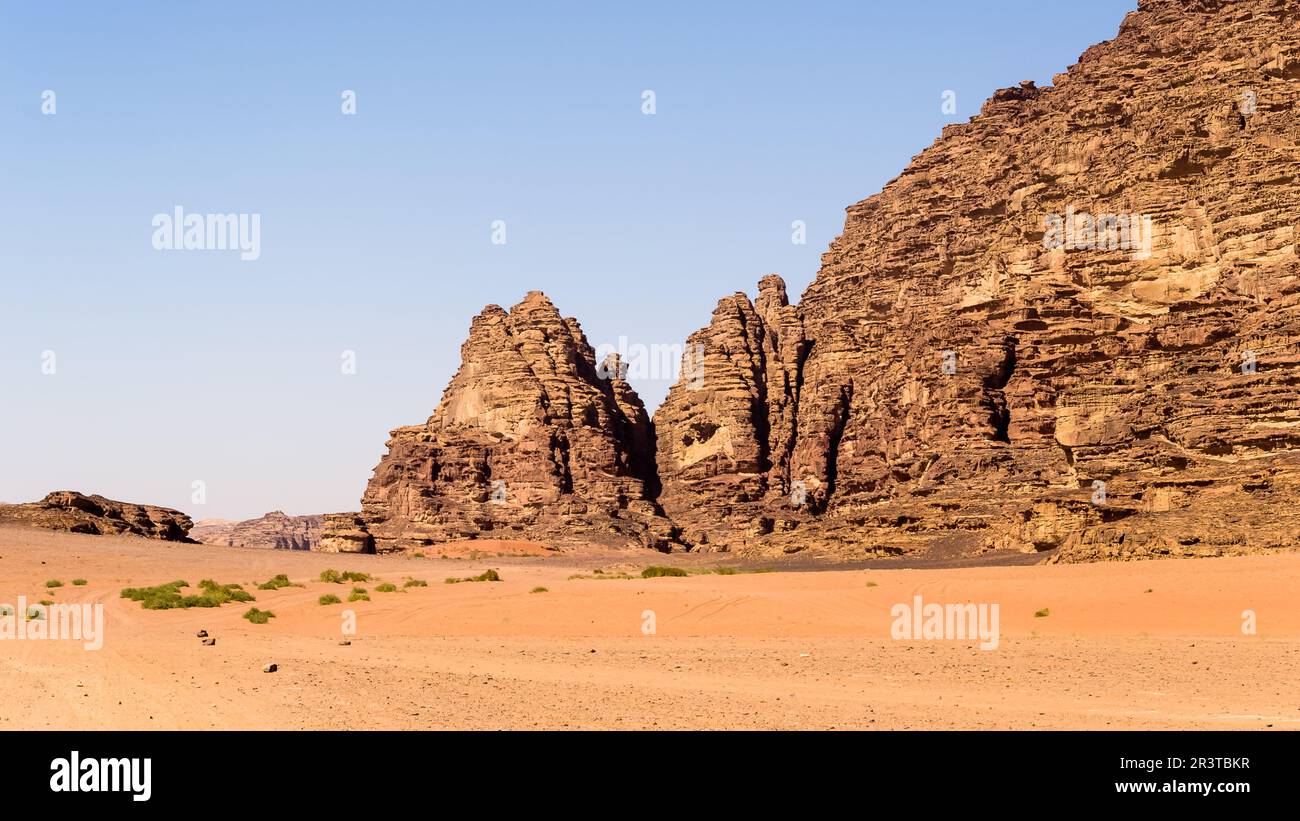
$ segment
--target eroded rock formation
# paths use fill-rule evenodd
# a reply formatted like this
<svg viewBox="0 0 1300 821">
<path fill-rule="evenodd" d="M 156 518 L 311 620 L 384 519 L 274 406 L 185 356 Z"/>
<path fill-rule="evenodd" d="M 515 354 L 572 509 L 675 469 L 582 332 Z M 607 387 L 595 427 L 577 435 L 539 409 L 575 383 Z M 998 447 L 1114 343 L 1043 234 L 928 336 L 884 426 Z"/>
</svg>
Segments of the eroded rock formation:
<svg viewBox="0 0 1300 821">
<path fill-rule="evenodd" d="M 563 318 L 542 292 L 532 292 L 509 312 L 491 305 L 475 318 L 462 351 L 462 364 L 433 415 L 424 424 L 396 429 L 365 493 L 361 513 L 327 517 L 323 548 L 362 547 L 369 535 L 377 552 L 417 549 L 441 542 L 479 538 L 645 545 L 665 549 L 672 529 L 653 501 L 657 488 L 650 423 L 641 401 L 624 379 L 617 359 L 599 365 L 576 320 Z"/>
<path fill-rule="evenodd" d="M 706 345 L 704 383 L 692 391 L 678 384 L 656 416 L 662 504 L 695 549 L 810 550 L 845 556 L 927 552 L 932 555 L 1060 549 L 1054 561 L 1239 553 L 1297 544 L 1292 509 L 1300 461 L 1300 269 L 1296 249 L 1300 195 L 1300 3 L 1288 0 L 1143 0 L 1114 40 L 1092 47 L 1048 89 L 1029 82 L 996 93 L 969 123 L 953 125 L 880 193 L 849 208 L 846 224 L 797 308 L 788 308 L 777 282 L 766 278 L 753 305 L 741 294 L 721 301 L 709 326 L 692 337 Z"/>
<path fill-rule="evenodd" d="M 178 511 L 156 506 L 120 502 L 97 495 L 87 495 L 74 491 L 56 491 L 37 502 L 12 505 L 0 505 L 0 525 L 17 525 L 95 535 L 131 535 L 176 542 L 193 542 L 187 535 L 194 525 L 190 517 Z"/>
</svg>

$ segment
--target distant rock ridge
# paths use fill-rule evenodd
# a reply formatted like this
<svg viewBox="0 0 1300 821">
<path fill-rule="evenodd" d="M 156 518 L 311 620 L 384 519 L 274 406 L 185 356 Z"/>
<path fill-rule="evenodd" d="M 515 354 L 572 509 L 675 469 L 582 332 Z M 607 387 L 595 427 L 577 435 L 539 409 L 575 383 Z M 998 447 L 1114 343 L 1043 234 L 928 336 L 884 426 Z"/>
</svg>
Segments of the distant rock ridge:
<svg viewBox="0 0 1300 821">
<path fill-rule="evenodd" d="M 169 541 L 195 543 L 187 536 L 194 524 L 189 516 L 179 511 L 156 506 L 120 502 L 97 495 L 88 495 L 75 491 L 55 491 L 38 502 L 0 506 L 0 525 L 25 526 L 95 535 L 130 535 Z"/>
<path fill-rule="evenodd" d="M 705 350 L 702 370 L 683 375 L 651 422 L 614 362 L 614 378 L 603 378 L 578 327 L 535 291 L 509 312 L 492 305 L 474 320 L 456 377 L 426 424 L 396 430 L 356 514 L 338 514 L 337 545 L 396 551 L 451 539 L 514 538 L 625 542 L 672 549 L 814 554 L 837 558 L 889 556 L 966 557 L 1005 551 L 1050 555 L 1052 561 L 1228 555 L 1300 546 L 1300 260 L 1300 4 L 1292 0 L 1142 0 L 1112 40 L 1092 47 L 1048 88 L 1029 81 L 995 92 L 970 122 L 953 124 L 881 192 L 848 208 L 845 225 L 797 306 L 790 304 L 780 277 L 763 277 L 754 301 L 742 292 L 720 300 L 709 324 L 689 338 Z"/>
<path fill-rule="evenodd" d="M 319 545 L 321 528 L 324 517 L 320 515 L 289 516 L 281 511 L 273 511 L 259 518 L 240 522 L 201 521 L 194 526 L 190 536 L 203 543 L 215 545 L 288 550 L 316 550 Z"/>
</svg>

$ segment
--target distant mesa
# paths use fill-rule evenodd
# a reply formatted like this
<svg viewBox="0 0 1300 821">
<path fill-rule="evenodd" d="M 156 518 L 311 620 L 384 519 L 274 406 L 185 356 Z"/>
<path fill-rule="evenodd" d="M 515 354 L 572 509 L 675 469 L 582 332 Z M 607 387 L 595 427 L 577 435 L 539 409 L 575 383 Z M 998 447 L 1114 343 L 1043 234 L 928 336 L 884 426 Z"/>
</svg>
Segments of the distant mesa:
<svg viewBox="0 0 1300 821">
<path fill-rule="evenodd" d="M 321 527 L 324 517 L 320 515 L 289 516 L 280 511 L 274 511 L 259 518 L 240 522 L 221 520 L 203 520 L 198 522 L 190 533 L 192 537 L 202 543 L 215 546 L 307 551 L 318 549 Z"/>
<path fill-rule="evenodd" d="M 0 525 L 22 526 L 95 535 L 130 535 L 175 542 L 196 543 L 188 535 L 193 526 L 192 518 L 179 511 L 151 505 L 120 502 L 97 495 L 88 495 L 74 491 L 56 491 L 37 502 L 0 506 Z"/>
</svg>

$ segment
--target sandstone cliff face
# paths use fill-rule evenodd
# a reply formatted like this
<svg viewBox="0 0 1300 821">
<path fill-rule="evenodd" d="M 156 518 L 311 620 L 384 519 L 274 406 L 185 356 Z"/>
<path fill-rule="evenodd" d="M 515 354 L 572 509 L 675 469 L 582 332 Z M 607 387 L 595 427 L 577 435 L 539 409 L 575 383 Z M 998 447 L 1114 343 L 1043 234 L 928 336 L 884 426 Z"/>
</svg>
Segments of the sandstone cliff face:
<svg viewBox="0 0 1300 821">
<path fill-rule="evenodd" d="M 288 516 L 282 512 L 276 511 L 256 519 L 239 522 L 199 522 L 190 533 L 193 538 L 205 544 L 272 549 L 297 550 L 315 550 L 319 544 L 323 516 Z"/>
<path fill-rule="evenodd" d="M 764 279 L 754 304 L 741 294 L 721 300 L 710 325 L 691 338 L 706 344 L 703 386 L 677 385 L 655 418 L 663 505 L 695 549 L 826 552 L 841 556 L 1060 549 L 1055 561 L 1247 552 L 1297 544 L 1290 506 L 1300 475 L 1300 268 L 1295 247 L 1300 207 L 1300 4 L 1293 0 L 1144 0 L 1112 41 L 1091 48 L 1048 89 L 1027 83 L 997 92 L 969 123 L 951 126 L 881 193 L 849 208 L 846 224 L 797 308 L 789 308 L 777 280 Z"/>
<path fill-rule="evenodd" d="M 114 501 L 98 495 L 87 495 L 73 491 L 55 491 L 38 502 L 13 505 L 0 505 L 0 525 L 18 525 L 96 535 L 132 535 L 169 541 L 192 542 L 187 535 L 193 526 L 191 518 L 178 511 L 151 505 L 141 505 Z"/>
<path fill-rule="evenodd" d="M 575 320 L 563 318 L 543 293 L 531 292 L 509 312 L 491 305 L 475 318 L 462 349 L 462 364 L 433 415 L 424 424 L 396 429 L 365 493 L 360 514 L 328 517 L 323 541 L 327 549 L 366 548 L 369 535 L 377 552 L 417 549 L 440 542 L 478 538 L 630 544 L 667 548 L 672 529 L 652 500 L 657 489 L 650 423 L 641 401 L 624 379 L 619 362 L 595 363 L 593 351 Z"/>
</svg>

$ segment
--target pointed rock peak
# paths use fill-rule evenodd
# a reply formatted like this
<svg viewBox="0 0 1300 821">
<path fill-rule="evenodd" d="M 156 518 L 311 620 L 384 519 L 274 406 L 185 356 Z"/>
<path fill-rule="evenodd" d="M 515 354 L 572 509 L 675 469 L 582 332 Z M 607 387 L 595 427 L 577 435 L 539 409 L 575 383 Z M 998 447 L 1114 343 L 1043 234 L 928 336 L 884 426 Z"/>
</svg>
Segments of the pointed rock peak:
<svg viewBox="0 0 1300 821">
<path fill-rule="evenodd" d="M 508 316 L 507 312 L 500 306 L 496 304 L 489 304 L 483 308 L 473 321 L 474 323 L 494 319 L 499 319 Z"/>
<path fill-rule="evenodd" d="M 785 282 L 779 274 L 770 274 L 763 277 L 759 282 L 759 296 L 757 302 L 762 306 L 772 303 L 779 307 L 783 307 L 789 304 Z"/>
<path fill-rule="evenodd" d="M 522 309 L 526 311 L 541 310 L 552 313 L 558 318 L 560 318 L 559 312 L 549 298 L 541 290 L 534 290 L 528 292 L 520 302 L 511 311 L 512 315 Z"/>
<path fill-rule="evenodd" d="M 607 354 L 598 367 L 597 372 L 598 376 L 603 379 L 609 379 L 615 381 L 621 381 L 626 379 L 628 368 L 627 364 L 623 363 L 619 353 L 614 352 Z"/>
</svg>

